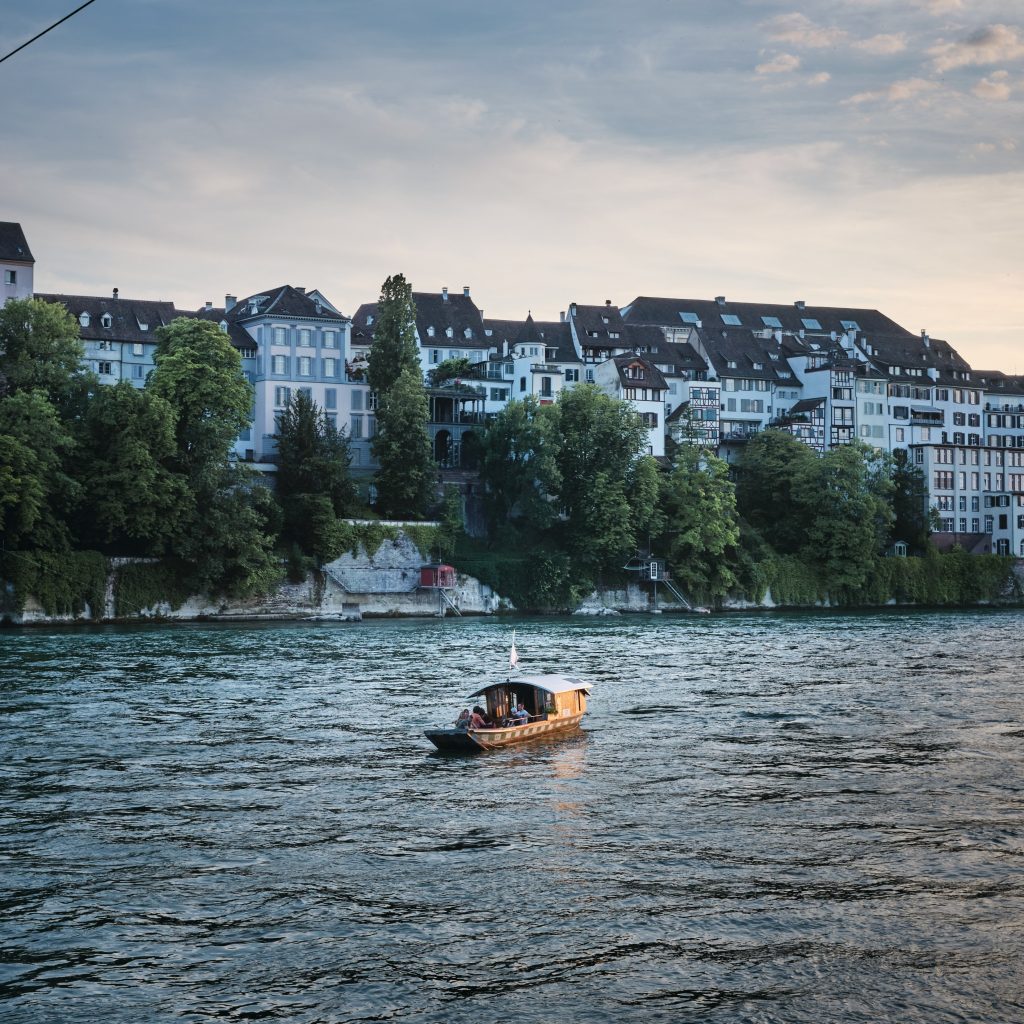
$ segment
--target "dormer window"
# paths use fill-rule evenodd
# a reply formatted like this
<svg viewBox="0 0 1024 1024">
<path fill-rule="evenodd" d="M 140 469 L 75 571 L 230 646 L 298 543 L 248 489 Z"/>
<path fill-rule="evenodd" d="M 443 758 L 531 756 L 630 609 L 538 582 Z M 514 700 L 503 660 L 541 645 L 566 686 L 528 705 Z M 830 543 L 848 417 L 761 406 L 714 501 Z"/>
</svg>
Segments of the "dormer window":
<svg viewBox="0 0 1024 1024">
<path fill-rule="evenodd" d="M 760 362 L 753 362 L 753 368 L 756 370 L 764 370 L 764 365 Z"/>
<path fill-rule="evenodd" d="M 427 336 L 431 338 L 435 337 L 435 328 L 432 326 L 428 326 L 427 331 Z"/>
<path fill-rule="evenodd" d="M 618 339 L 620 336 L 619 332 L 613 332 L 609 331 L 609 338 L 614 339 Z"/>
<path fill-rule="evenodd" d="M 463 331 L 465 339 L 471 339 L 473 335 L 472 329 L 468 327 Z"/>
<path fill-rule="evenodd" d="M 104 313 L 101 317 L 101 323 L 102 327 L 108 329 L 112 327 L 112 316 L 108 313 Z"/>
<path fill-rule="evenodd" d="M 90 314 L 87 312 L 82 312 L 79 317 L 79 322 L 82 327 L 89 327 L 91 320 Z"/>
<path fill-rule="evenodd" d="M 226 334 L 228 331 L 228 324 L 226 320 L 221 320 L 219 326 L 221 331 Z"/>
<path fill-rule="evenodd" d="M 727 368 L 732 369 L 737 369 L 737 364 L 735 360 L 727 360 Z"/>
<path fill-rule="evenodd" d="M 448 327 L 445 333 L 448 338 L 454 338 L 454 333 L 453 328 Z"/>
<path fill-rule="evenodd" d="M 374 322 L 374 315 L 367 315 L 366 322 L 367 326 L 371 326 Z M 433 328 L 430 328 L 428 333 L 432 334 Z"/>
</svg>

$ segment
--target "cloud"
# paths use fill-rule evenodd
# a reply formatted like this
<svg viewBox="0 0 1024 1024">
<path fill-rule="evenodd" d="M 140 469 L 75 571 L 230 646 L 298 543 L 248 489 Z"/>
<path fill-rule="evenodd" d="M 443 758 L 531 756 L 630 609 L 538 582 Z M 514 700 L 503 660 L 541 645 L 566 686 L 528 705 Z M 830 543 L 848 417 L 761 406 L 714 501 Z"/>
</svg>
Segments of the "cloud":
<svg viewBox="0 0 1024 1024">
<path fill-rule="evenodd" d="M 1008 100 L 1012 92 L 1012 87 L 1009 81 L 1008 71 L 996 71 L 989 76 L 978 81 L 971 90 L 974 96 L 980 99 L 991 101 L 1000 102 Z"/>
<path fill-rule="evenodd" d="M 762 26 L 771 39 L 792 44 L 799 47 L 814 48 L 821 48 L 833 46 L 845 37 L 846 33 L 842 29 L 819 26 L 797 11 L 775 17 Z"/>
<path fill-rule="evenodd" d="M 799 57 L 785 53 L 780 53 L 767 62 L 757 65 L 754 70 L 758 75 L 781 74 L 792 72 L 799 68 L 801 62 Z"/>
<path fill-rule="evenodd" d="M 887 101 L 891 103 L 901 103 L 939 88 L 938 83 L 920 78 L 912 78 L 898 81 L 881 90 L 861 92 L 843 101 L 844 104 L 853 105 L 882 101 Z"/>
<path fill-rule="evenodd" d="M 935 15 L 943 14 L 955 10 L 961 9 L 963 5 L 963 0 L 914 0 L 915 6 Z"/>
<path fill-rule="evenodd" d="M 978 31 L 962 41 L 940 43 L 928 50 L 936 70 L 942 72 L 968 66 L 980 66 L 989 64 L 1010 62 L 1024 57 L 1024 42 L 1016 28 L 1002 24 L 994 24 Z"/>
<path fill-rule="evenodd" d="M 822 71 L 811 75 L 807 80 L 809 85 L 821 85 L 826 83 L 831 80 L 831 75 L 827 72 Z"/>
<path fill-rule="evenodd" d="M 895 54 L 904 51 L 907 45 L 904 33 L 896 34 L 879 34 L 869 38 L 852 42 L 852 47 L 870 54 L 882 56 Z"/>
</svg>

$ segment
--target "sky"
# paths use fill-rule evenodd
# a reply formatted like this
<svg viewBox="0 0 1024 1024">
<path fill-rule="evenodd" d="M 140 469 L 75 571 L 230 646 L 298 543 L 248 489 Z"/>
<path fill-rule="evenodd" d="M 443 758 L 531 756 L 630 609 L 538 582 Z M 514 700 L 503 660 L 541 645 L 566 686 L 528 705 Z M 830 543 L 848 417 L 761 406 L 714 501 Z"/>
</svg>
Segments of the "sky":
<svg viewBox="0 0 1024 1024">
<path fill-rule="evenodd" d="M 497 2 L 390 0 L 100 0 L 0 66 L 0 167 L 4 173 L 0 218 L 22 223 L 36 259 L 36 290 L 172 300 L 185 309 L 286 284 L 319 289 L 346 314 L 376 297 L 386 276 L 400 271 L 422 292 L 467 286 L 487 317 L 556 319 L 570 302 L 625 304 L 640 294 L 878 308 L 909 329 L 949 340 L 975 368 L 1024 373 L 1024 8 L 1020 0 L 556 0 Z M 0 53 L 5 53 L 71 10 L 78 0 L 0 0 Z"/>
</svg>

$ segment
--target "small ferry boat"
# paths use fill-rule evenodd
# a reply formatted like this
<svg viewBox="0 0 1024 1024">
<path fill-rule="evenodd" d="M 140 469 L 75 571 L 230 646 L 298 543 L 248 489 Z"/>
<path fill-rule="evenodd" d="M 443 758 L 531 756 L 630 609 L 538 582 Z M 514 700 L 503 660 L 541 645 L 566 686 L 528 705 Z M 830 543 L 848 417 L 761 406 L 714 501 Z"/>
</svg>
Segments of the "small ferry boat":
<svg viewBox="0 0 1024 1024">
<path fill-rule="evenodd" d="M 575 677 L 552 674 L 538 675 L 517 675 L 499 683 L 488 685 L 469 695 L 468 699 L 485 698 L 488 725 L 482 728 L 452 728 L 428 730 L 424 734 L 439 750 L 447 752 L 478 752 L 538 738 L 564 736 L 577 728 L 586 710 L 586 699 L 592 689 L 591 685 Z M 521 704 L 527 717 L 514 718 L 514 713 Z"/>
</svg>

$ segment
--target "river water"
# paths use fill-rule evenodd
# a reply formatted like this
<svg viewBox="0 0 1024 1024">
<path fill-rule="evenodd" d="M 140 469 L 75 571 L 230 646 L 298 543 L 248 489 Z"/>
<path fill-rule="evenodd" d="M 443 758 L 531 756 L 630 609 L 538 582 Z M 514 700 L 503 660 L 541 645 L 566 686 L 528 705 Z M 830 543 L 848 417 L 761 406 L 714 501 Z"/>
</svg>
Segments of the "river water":
<svg viewBox="0 0 1024 1024">
<path fill-rule="evenodd" d="M 9 1022 L 348 1022 L 807 1021 L 1024 1021 L 1024 706 L 1021 665 L 1024 612 L 1006 611 L 433 621 L 70 629 L 0 633 L 0 1019 Z M 571 739 L 463 758 L 435 756 L 420 730 L 453 720 L 467 693 L 504 671 L 512 625 L 525 670 L 571 671 L 596 683 L 584 730 Z"/>
</svg>

